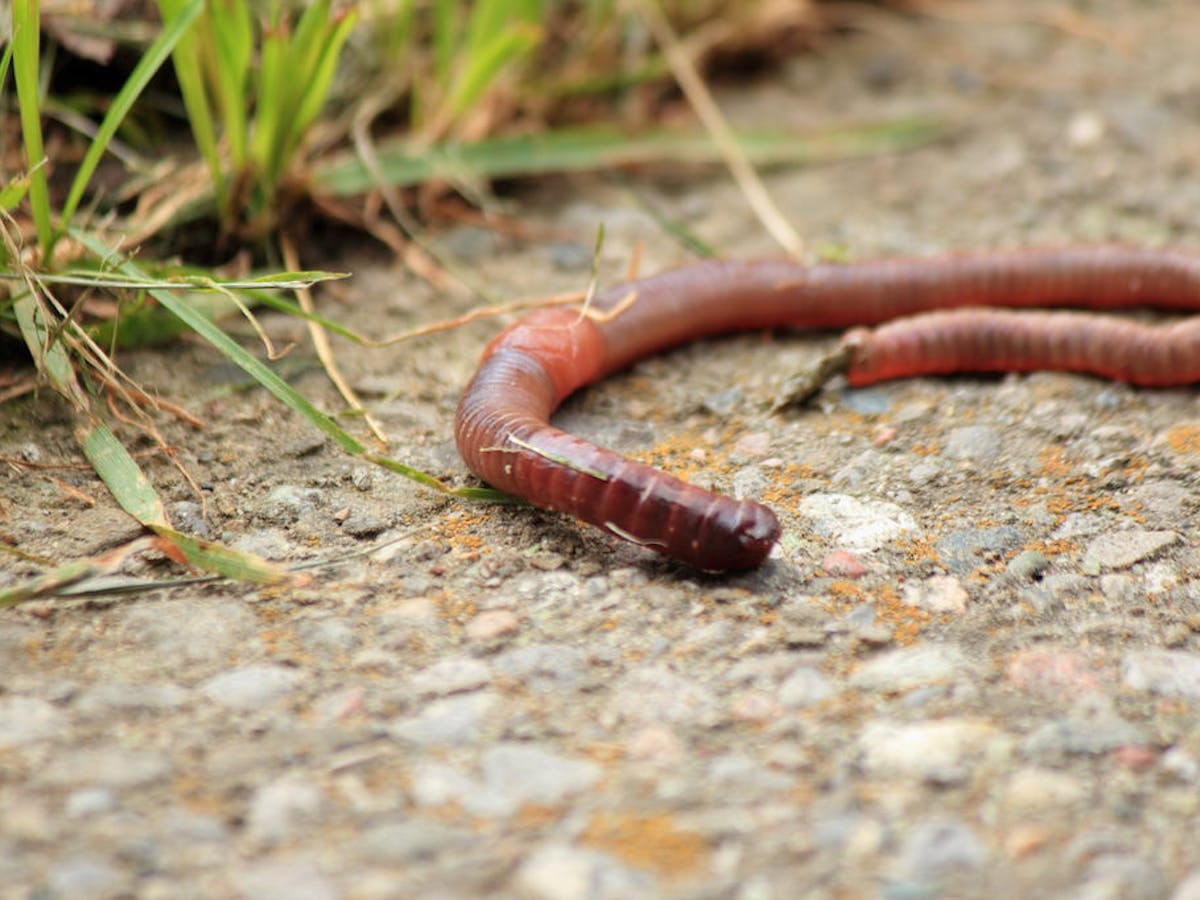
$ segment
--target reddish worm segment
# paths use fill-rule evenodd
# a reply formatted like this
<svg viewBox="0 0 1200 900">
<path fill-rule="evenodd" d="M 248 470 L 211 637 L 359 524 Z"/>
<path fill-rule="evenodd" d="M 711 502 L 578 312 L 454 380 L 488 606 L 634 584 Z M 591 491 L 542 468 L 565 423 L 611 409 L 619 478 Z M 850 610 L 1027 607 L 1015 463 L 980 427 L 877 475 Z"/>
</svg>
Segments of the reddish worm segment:
<svg viewBox="0 0 1200 900">
<path fill-rule="evenodd" d="M 720 571 L 756 567 L 767 557 L 781 530 L 773 511 L 758 503 L 712 493 L 549 426 L 548 417 L 569 394 L 642 358 L 678 344 L 726 332 L 781 327 L 833 328 L 890 322 L 872 332 L 857 328 L 845 337 L 850 356 L 846 375 L 852 386 L 919 374 L 1047 369 L 1087 372 L 1144 386 L 1180 385 L 1200 380 L 1200 318 L 1158 327 L 1102 315 L 951 308 L 1063 306 L 1108 310 L 1136 307 L 1200 310 L 1200 255 L 1112 246 L 1020 250 L 864 263 L 803 265 L 784 261 L 704 262 L 610 289 L 595 298 L 590 315 L 562 308 L 539 310 L 501 332 L 488 346 L 458 408 L 455 433 L 459 449 L 469 468 L 489 484 L 541 507 L 557 509 L 701 570 Z"/>
</svg>

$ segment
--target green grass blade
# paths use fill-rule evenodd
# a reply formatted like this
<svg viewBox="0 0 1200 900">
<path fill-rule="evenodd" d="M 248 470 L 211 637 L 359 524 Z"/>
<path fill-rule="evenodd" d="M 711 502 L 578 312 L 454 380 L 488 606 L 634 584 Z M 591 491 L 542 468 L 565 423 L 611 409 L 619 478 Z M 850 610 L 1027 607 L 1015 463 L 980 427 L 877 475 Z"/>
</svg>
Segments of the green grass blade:
<svg viewBox="0 0 1200 900">
<path fill-rule="evenodd" d="M 168 528 L 153 528 L 158 535 L 179 548 L 192 566 L 235 580 L 259 583 L 277 583 L 288 579 L 290 575 L 284 567 L 263 559 L 255 554 L 244 551 L 239 551 Z"/>
<path fill-rule="evenodd" d="M 7 608 L 37 597 L 55 594 L 82 581 L 103 573 L 104 568 L 92 560 L 78 560 L 63 564 L 35 578 L 17 584 L 0 592 L 0 609 Z"/>
<path fill-rule="evenodd" d="M 132 457 L 104 422 L 97 420 L 78 430 L 77 439 L 86 457 L 121 507 L 142 525 L 154 529 L 171 529 L 162 502 L 153 486 Z"/>
<path fill-rule="evenodd" d="M 20 176 L 14 177 L 0 189 L 0 211 L 9 211 L 16 207 L 26 195 L 32 183 L 32 176 L 27 174 Z"/>
<path fill-rule="evenodd" d="M 80 386 L 66 349 L 58 339 L 53 340 L 43 316 L 42 309 L 33 295 L 27 291 L 13 299 L 12 307 L 20 332 L 38 371 L 49 381 L 53 389 L 80 411 L 87 411 L 88 401 Z"/>
<path fill-rule="evenodd" d="M 282 157 L 282 145 L 285 139 L 286 107 L 289 81 L 297 76 L 290 72 L 286 27 L 277 23 L 264 33 L 262 40 L 254 133 L 251 142 L 251 155 L 265 184 L 273 188 L 278 176 L 278 162 Z"/>
<path fill-rule="evenodd" d="M 365 446 L 338 425 L 328 416 L 319 410 L 267 366 L 242 347 L 218 327 L 172 292 L 158 288 L 149 288 L 149 293 L 163 306 L 216 348 L 228 359 L 240 367 L 277 398 L 302 415 L 329 437 L 346 452 L 358 455 L 365 451 Z M 94 235 L 73 229 L 72 234 L 95 254 L 109 258 L 117 272 L 131 278 L 150 280 L 148 274 L 127 258 L 117 261 L 110 248 L 105 247 Z"/>
<path fill-rule="evenodd" d="M 38 0 L 14 0 L 12 7 L 12 53 L 14 73 L 26 160 L 32 179 L 29 190 L 31 207 L 40 246 L 44 256 L 48 255 L 53 239 L 53 229 L 46 172 L 41 164 L 45 157 L 40 120 L 39 65 L 40 16 Z"/>
<path fill-rule="evenodd" d="M 80 429 L 77 438 L 85 455 L 118 503 L 126 512 L 180 552 L 192 566 L 238 580 L 261 582 L 281 581 L 287 577 L 285 570 L 251 554 L 235 550 L 179 532 L 170 525 L 161 500 L 148 478 L 106 424 L 94 419 L 88 426 Z"/>
<path fill-rule="evenodd" d="M 66 229 L 83 196 L 86 187 L 116 131 L 139 95 L 169 56 L 175 45 L 203 10 L 204 0 L 192 0 L 147 49 L 112 102 L 77 171 L 61 213 L 62 229 Z"/>
<path fill-rule="evenodd" d="M 297 146 L 303 134 L 313 122 L 324 105 L 335 76 L 342 49 L 358 19 L 357 11 L 349 11 L 326 33 L 319 56 L 314 60 L 310 69 L 306 69 L 307 81 L 297 107 L 292 126 L 291 147 Z"/>
<path fill-rule="evenodd" d="M 188 30 L 177 43 L 172 55 L 177 81 L 194 139 L 212 179 L 218 208 L 223 216 L 227 214 L 229 202 L 227 182 L 218 151 L 213 108 L 205 86 L 196 29 Z M 173 22 L 183 9 L 185 0 L 159 0 L 160 14 L 165 24 Z"/>
<path fill-rule="evenodd" d="M 6 45 L 2 54 L 0 54 L 0 94 L 2 94 L 12 60 L 13 48 L 11 40 Z"/>
<path fill-rule="evenodd" d="M 220 107 L 232 163 L 235 169 L 246 165 L 249 125 L 247 110 L 247 90 L 253 65 L 254 33 L 249 4 L 242 0 L 216 0 L 205 19 L 213 45 L 216 86 L 220 97 Z"/>
<path fill-rule="evenodd" d="M 500 32 L 468 56 L 447 102 L 450 118 L 455 119 L 474 106 L 502 68 L 529 54 L 541 42 L 542 32 L 538 26 L 529 24 L 515 24 Z"/>
<path fill-rule="evenodd" d="M 455 50 L 458 44 L 459 26 L 459 0 L 433 0 L 433 21 L 434 83 L 443 90 L 449 81 L 455 58 Z"/>
<path fill-rule="evenodd" d="M 540 134 L 492 139 L 470 144 L 440 144 L 414 155 L 403 141 L 381 144 L 377 159 L 388 184 L 399 187 L 410 186 L 432 179 L 489 179 L 559 172 L 593 170 L 648 163 L 718 163 L 721 156 L 705 134 L 659 130 L 633 136 L 611 129 L 567 129 Z M 924 144 L 946 133 L 945 125 L 931 119 L 915 118 L 882 124 L 839 129 L 817 134 L 771 130 L 738 132 L 737 139 L 750 160 L 758 165 L 811 164 L 869 154 L 900 151 Z M 350 153 L 320 164 L 314 171 L 314 188 L 338 197 L 364 194 L 377 186 L 369 169 Z"/>
</svg>

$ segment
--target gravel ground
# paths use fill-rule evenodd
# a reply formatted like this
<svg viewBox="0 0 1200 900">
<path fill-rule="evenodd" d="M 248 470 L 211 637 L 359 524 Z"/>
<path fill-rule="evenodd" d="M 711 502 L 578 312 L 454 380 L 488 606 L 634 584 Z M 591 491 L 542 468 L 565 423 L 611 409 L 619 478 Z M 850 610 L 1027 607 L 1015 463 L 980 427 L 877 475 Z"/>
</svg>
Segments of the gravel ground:
<svg viewBox="0 0 1200 900">
<path fill-rule="evenodd" d="M 568 404 L 564 426 L 708 484 L 765 499 L 779 509 L 786 535 L 764 569 L 734 578 L 700 577 L 547 513 L 455 503 L 344 458 L 198 344 L 126 359 L 137 377 L 186 403 L 210 423 L 200 434 L 163 425 L 206 490 L 207 513 L 167 464 L 149 463 L 179 525 L 288 562 L 375 550 L 320 571 L 298 588 L 192 587 L 113 598 L 37 601 L 0 613 L 0 897 L 607 898 L 973 897 L 1200 898 L 1200 571 L 1193 492 L 1200 475 L 1200 421 L 1193 391 L 1148 391 L 1064 374 L 903 381 L 857 392 L 832 386 L 810 410 L 773 418 L 765 409 L 784 377 L 830 346 L 830 336 L 751 335 L 697 345 L 645 363 Z M 986 4 L 948 19 L 868 18 L 868 30 L 793 62 L 768 83 L 722 97 L 735 121 L 821 125 L 920 113 L 954 122 L 953 137 L 909 154 L 772 174 L 770 190 L 802 235 L 860 257 L 1095 238 L 1182 244 L 1200 230 L 1200 19 L 1191 0 L 1095 0 L 1070 19 L 1058 3 Z M 596 222 L 608 225 L 603 270 L 612 278 L 644 241 L 644 272 L 687 261 L 624 191 L 601 180 L 552 181 L 521 198 L 521 217 L 536 239 L 461 227 L 440 238 L 484 284 L 505 297 L 576 287 L 586 278 Z M 405 461 L 467 483 L 450 440 L 452 409 L 492 323 L 387 352 L 341 352 Z M 85 471 L 4 468 L 2 536 L 29 553 L 60 559 L 98 552 L 137 533 Z M 325 303 L 330 314 L 382 333 L 466 308 L 366 251 L 356 251 L 354 284 Z M 724 179 L 676 174 L 638 189 L 731 257 L 773 252 Z M 0 455 L 30 462 L 76 461 L 66 413 L 46 397 L 0 408 Z M 305 351 L 296 351 L 291 378 L 307 393 L 339 408 Z M 294 322 L 267 320 L 275 337 L 300 336 Z M 139 578 L 168 571 L 152 560 L 128 567 Z M 8 561 L 0 585 L 29 572 Z"/>
</svg>

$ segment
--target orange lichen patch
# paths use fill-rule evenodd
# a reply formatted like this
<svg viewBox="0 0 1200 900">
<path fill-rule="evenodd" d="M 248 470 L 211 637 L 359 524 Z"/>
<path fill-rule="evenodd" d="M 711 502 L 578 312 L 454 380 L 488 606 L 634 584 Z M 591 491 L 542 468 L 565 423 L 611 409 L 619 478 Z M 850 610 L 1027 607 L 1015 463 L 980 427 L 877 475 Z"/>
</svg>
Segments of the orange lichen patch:
<svg viewBox="0 0 1200 900">
<path fill-rule="evenodd" d="M 461 513 L 444 518 L 435 524 L 433 529 L 435 533 L 446 540 L 455 551 L 462 555 L 478 556 L 482 552 L 489 552 L 489 548 L 482 537 L 475 533 L 475 529 L 489 520 L 488 514 L 480 513 Z"/>
<path fill-rule="evenodd" d="M 230 800 L 214 789 L 206 779 L 194 774 L 186 774 L 174 779 L 171 785 L 171 793 L 181 799 L 184 806 L 192 812 L 222 818 L 230 814 L 232 804 Z"/>
<path fill-rule="evenodd" d="M 1122 471 L 1123 477 L 1130 481 L 1142 481 L 1151 462 L 1146 457 L 1140 456 L 1130 458 L 1126 461 Z"/>
<path fill-rule="evenodd" d="M 941 560 L 934 547 L 932 539 L 928 537 L 919 537 L 897 541 L 897 546 L 903 551 L 905 564 L 912 566 L 928 564 L 940 564 Z"/>
<path fill-rule="evenodd" d="M 794 502 L 800 497 L 797 486 L 803 480 L 817 479 L 822 477 L 818 471 L 809 465 L 803 464 L 789 463 L 780 469 L 772 470 L 767 474 L 772 485 L 762 492 L 762 500 L 768 504 L 783 505 Z"/>
<path fill-rule="evenodd" d="M 932 613 L 912 606 L 902 601 L 893 585 L 885 585 L 879 591 L 874 601 L 875 612 L 881 622 L 893 628 L 893 639 L 898 645 L 903 646 L 913 643 L 919 635 L 921 629 L 933 619 Z"/>
<path fill-rule="evenodd" d="M 1168 429 L 1165 436 L 1167 444 L 1174 453 L 1181 455 L 1200 455 L 1200 423 L 1183 423 Z"/>
<path fill-rule="evenodd" d="M 1038 540 L 1029 542 L 1023 546 L 1023 550 L 1038 551 L 1048 557 L 1075 553 L 1079 550 L 1077 541 L 1066 539 L 1059 539 L 1057 540 Z"/>
<path fill-rule="evenodd" d="M 623 758 L 626 752 L 622 745 L 611 743 L 596 743 L 582 748 L 582 755 L 594 761 L 603 765 L 611 764 Z"/>
<path fill-rule="evenodd" d="M 448 622 L 456 625 L 463 626 L 476 615 L 477 611 L 475 600 L 461 598 L 447 590 L 435 595 L 430 598 L 437 610 L 438 616 Z"/>
<path fill-rule="evenodd" d="M 515 823 L 518 828 L 535 830 L 543 828 L 556 822 L 561 818 L 562 812 L 554 808 L 535 804 L 528 804 L 521 807 L 516 816 Z"/>
<path fill-rule="evenodd" d="M 870 602 L 880 623 L 892 629 L 894 642 L 902 646 L 913 643 L 919 635 L 922 628 L 933 621 L 933 613 L 912 606 L 902 600 L 895 586 L 889 584 L 873 589 L 866 589 L 850 581 L 839 580 L 832 583 L 827 590 L 825 608 L 833 614 L 841 614 L 864 602 Z"/>
<path fill-rule="evenodd" d="M 645 450 L 631 454 L 632 458 L 654 466 L 678 478 L 689 480 L 701 473 L 730 475 L 736 467 L 730 462 L 728 454 L 723 448 L 731 448 L 741 433 L 736 429 L 728 426 L 712 441 L 711 436 L 692 430 L 672 434 Z"/>
<path fill-rule="evenodd" d="M 1076 463 L 1068 457 L 1061 447 L 1051 446 L 1042 449 L 1038 455 L 1038 460 L 1042 474 L 1053 479 L 1064 479 L 1071 475 L 1076 469 Z"/>
<path fill-rule="evenodd" d="M 651 870 L 665 877 L 682 877 L 699 868 L 706 860 L 710 852 L 708 844 L 700 835 L 679 827 L 670 814 L 639 815 L 626 813 L 604 813 L 594 816 L 581 836 L 581 843 L 609 853 L 636 867 Z"/>
</svg>

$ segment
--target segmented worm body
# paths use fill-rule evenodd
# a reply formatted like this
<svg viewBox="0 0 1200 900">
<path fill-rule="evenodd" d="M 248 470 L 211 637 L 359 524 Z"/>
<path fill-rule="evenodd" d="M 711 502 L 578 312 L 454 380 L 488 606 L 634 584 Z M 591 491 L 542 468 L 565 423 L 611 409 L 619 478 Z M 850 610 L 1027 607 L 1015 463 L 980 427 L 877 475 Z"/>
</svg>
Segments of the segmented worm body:
<svg viewBox="0 0 1200 900">
<path fill-rule="evenodd" d="M 561 308 L 536 311 L 500 333 L 488 346 L 458 408 L 455 437 L 469 468 L 490 484 L 539 506 L 559 510 L 702 570 L 721 571 L 756 567 L 767 557 L 781 530 L 774 512 L 759 503 L 712 493 L 554 428 L 547 420 L 570 393 L 649 355 L 681 343 L 726 332 L 779 327 L 835 328 L 890 323 L 873 331 L 857 328 L 845 337 L 851 354 L 846 376 L 853 386 L 919 374 L 1047 369 L 1087 372 L 1140 385 L 1165 386 L 1200 381 L 1200 318 L 1169 325 L 1149 325 L 1104 315 L 1026 310 L 1038 306 L 1113 310 L 1137 307 L 1200 311 L 1200 255 L 1103 246 L 1009 251 L 861 263 L 804 265 L 782 261 L 704 262 L 613 288 L 596 297 L 589 315 Z"/>
</svg>

